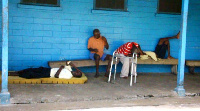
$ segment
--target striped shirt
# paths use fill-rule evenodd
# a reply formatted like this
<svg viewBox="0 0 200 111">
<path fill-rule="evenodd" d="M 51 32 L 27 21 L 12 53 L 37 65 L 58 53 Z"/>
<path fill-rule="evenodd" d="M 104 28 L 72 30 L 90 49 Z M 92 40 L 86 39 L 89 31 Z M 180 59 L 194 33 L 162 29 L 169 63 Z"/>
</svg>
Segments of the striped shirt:
<svg viewBox="0 0 200 111">
<path fill-rule="evenodd" d="M 136 47 L 140 47 L 139 46 L 137 43 L 133 42 L 128 42 L 119 47 L 116 51 L 117 54 L 124 54 L 126 56 L 130 54 L 131 54 L 131 50 L 134 44 Z"/>
</svg>

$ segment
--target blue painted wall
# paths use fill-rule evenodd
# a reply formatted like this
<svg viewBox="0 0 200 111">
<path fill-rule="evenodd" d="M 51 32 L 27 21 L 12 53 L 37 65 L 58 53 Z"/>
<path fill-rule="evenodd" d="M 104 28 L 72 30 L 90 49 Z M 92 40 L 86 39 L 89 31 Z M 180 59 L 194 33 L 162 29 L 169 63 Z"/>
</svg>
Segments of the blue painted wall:
<svg viewBox="0 0 200 111">
<path fill-rule="evenodd" d="M 61 0 L 61 7 L 47 7 L 43 6 L 21 5 L 19 0 L 9 0 L 9 70 L 19 70 L 31 67 L 48 66 L 46 61 L 63 60 L 88 59 L 89 52 L 87 49 L 87 40 L 92 34 L 93 29 L 97 28 L 101 30 L 102 35 L 106 36 L 110 45 L 110 49 L 104 52 L 111 54 L 117 47 L 126 42 L 131 41 L 138 42 L 141 46 L 143 50 L 148 50 L 153 51 L 158 41 L 158 39 L 162 37 L 173 36 L 179 31 L 181 23 L 181 15 L 156 14 L 158 0 L 128 0 L 128 12 L 108 11 L 93 10 L 93 0 Z M 200 20 L 200 1 L 196 0 L 190 0 L 189 11 L 187 46 L 186 59 L 193 59 L 200 60 Z M 138 72 L 170 72 L 170 66 L 138 65 Z M 178 58 L 178 48 L 179 50 L 178 40 L 171 40 L 171 53 L 173 57 Z M 84 71 L 94 72 L 96 68 L 92 67 L 93 68 L 83 68 Z"/>
</svg>

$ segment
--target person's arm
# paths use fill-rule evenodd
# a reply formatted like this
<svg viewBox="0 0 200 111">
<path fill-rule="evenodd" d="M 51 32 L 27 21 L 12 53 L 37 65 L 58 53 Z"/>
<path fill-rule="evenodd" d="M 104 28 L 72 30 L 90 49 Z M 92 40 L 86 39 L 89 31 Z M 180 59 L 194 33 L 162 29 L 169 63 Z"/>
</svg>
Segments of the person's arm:
<svg viewBox="0 0 200 111">
<path fill-rule="evenodd" d="M 98 49 L 88 48 L 89 51 L 98 52 Z"/>
<path fill-rule="evenodd" d="M 77 68 L 71 61 L 66 61 L 66 65 L 69 65 L 77 70 L 77 71 L 82 73 L 82 71 Z"/>
<path fill-rule="evenodd" d="M 105 44 L 105 48 L 108 50 L 109 49 L 109 45 L 106 38 L 103 36 L 102 35 L 102 40 L 103 40 Z"/>
<path fill-rule="evenodd" d="M 94 52 L 98 52 L 98 49 L 92 48 L 91 47 L 91 42 L 92 42 L 89 38 L 88 43 L 88 49 L 91 53 L 91 51 Z"/>
<path fill-rule="evenodd" d="M 54 76 L 55 78 L 59 78 L 59 75 L 62 70 L 64 67 L 65 66 L 60 66 L 60 67 Z"/>
<path fill-rule="evenodd" d="M 132 57 L 134 52 L 138 54 L 138 48 L 136 46 L 131 49 L 131 54 L 128 54 L 127 57 Z"/>
</svg>

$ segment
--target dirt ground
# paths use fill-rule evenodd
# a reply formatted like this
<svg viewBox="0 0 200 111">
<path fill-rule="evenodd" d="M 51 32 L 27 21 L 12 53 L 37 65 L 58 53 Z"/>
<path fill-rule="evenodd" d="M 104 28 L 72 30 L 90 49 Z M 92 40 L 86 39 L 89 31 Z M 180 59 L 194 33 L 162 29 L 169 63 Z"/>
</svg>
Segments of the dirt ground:
<svg viewBox="0 0 200 111">
<path fill-rule="evenodd" d="M 147 107 L 158 108 L 178 108 L 176 107 L 185 108 L 200 108 L 200 74 L 191 75 L 186 73 L 185 79 L 185 83 L 186 97 L 178 97 L 176 93 L 173 91 L 176 86 L 176 75 L 168 74 L 139 74 L 137 79 L 137 83 L 130 87 L 129 84 L 129 79 L 120 79 L 118 73 L 117 80 L 113 83 L 107 83 L 107 78 L 102 75 L 98 78 L 94 78 L 94 73 L 87 73 L 88 81 L 84 85 L 76 84 L 41 84 L 37 85 L 31 84 L 9 84 L 9 91 L 11 94 L 11 104 L 6 106 L 0 105 L 0 111 L 13 110 L 18 110 L 22 111 L 31 110 L 35 111 L 38 110 L 54 110 L 79 109 L 98 108 L 121 107 L 131 109 L 132 107 L 143 108 Z"/>
</svg>

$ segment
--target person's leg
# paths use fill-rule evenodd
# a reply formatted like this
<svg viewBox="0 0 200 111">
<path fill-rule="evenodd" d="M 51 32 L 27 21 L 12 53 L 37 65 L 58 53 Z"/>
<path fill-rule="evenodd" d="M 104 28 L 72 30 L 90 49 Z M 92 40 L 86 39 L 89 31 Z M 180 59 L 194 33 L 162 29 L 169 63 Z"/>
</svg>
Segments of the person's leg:
<svg viewBox="0 0 200 111">
<path fill-rule="evenodd" d="M 96 67 L 96 72 L 95 76 L 96 78 L 99 77 L 99 66 L 100 56 L 98 54 L 94 54 L 94 56 Z"/>
<path fill-rule="evenodd" d="M 162 38 L 160 39 L 159 40 L 159 41 L 155 49 L 155 51 L 157 58 L 159 58 L 164 59 L 164 58 L 166 54 L 166 52 L 168 45 L 167 43 L 168 43 L 168 39 Z M 166 40 L 167 42 L 165 42 Z"/>
<path fill-rule="evenodd" d="M 165 41 L 168 41 L 168 39 L 164 38 L 160 38 L 162 39 L 159 39 L 158 45 L 162 45 Z"/>
<path fill-rule="evenodd" d="M 124 56 L 125 57 L 121 57 L 120 60 L 123 65 L 122 68 L 121 72 L 120 77 L 124 77 L 127 78 L 128 77 L 130 64 L 129 58 Z"/>
<path fill-rule="evenodd" d="M 180 32 L 178 32 L 178 34 L 174 36 L 170 37 L 162 38 L 159 39 L 158 45 L 162 45 L 165 41 L 168 41 L 169 43 L 169 39 L 176 39 L 174 38 L 179 39 L 180 35 Z"/>
<path fill-rule="evenodd" d="M 102 57 L 103 60 L 108 60 L 108 66 L 107 66 L 105 75 L 107 78 L 110 71 L 111 64 L 112 60 L 112 56 L 108 54 L 105 55 L 107 56 L 103 59 Z"/>
<path fill-rule="evenodd" d="M 167 37 L 163 39 L 179 39 L 180 37 L 180 30 L 177 35 L 171 37 Z"/>
<path fill-rule="evenodd" d="M 8 76 L 19 76 L 19 74 L 16 70 L 15 72 L 8 72 Z"/>
<path fill-rule="evenodd" d="M 173 58 L 170 54 L 170 44 L 169 40 L 167 40 L 163 43 L 166 45 L 167 45 L 168 55 L 167 59 L 173 59 Z"/>
<path fill-rule="evenodd" d="M 18 76 L 22 73 L 24 73 L 24 70 L 19 70 L 21 71 L 8 72 L 8 76 Z"/>
<path fill-rule="evenodd" d="M 164 55 L 162 54 L 165 54 L 165 51 L 167 45 L 168 54 L 168 57 L 166 58 L 171 59 L 174 57 L 171 57 L 170 52 L 170 44 L 169 39 L 176 39 L 174 38 L 179 39 L 180 35 L 180 30 L 177 35 L 170 37 L 163 38 L 159 39 L 159 41 L 155 49 L 155 52 L 158 58 L 160 58 L 160 57 Z"/>
</svg>

